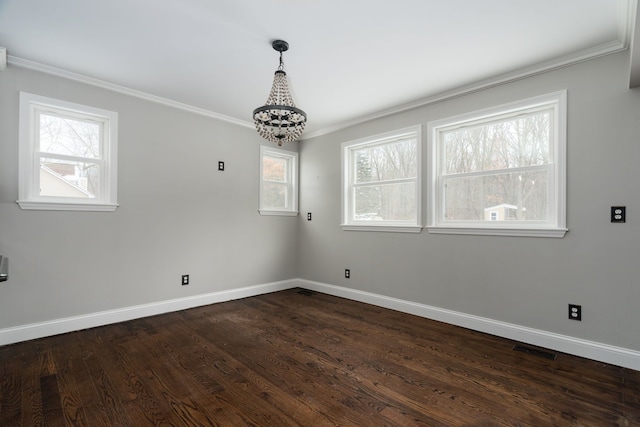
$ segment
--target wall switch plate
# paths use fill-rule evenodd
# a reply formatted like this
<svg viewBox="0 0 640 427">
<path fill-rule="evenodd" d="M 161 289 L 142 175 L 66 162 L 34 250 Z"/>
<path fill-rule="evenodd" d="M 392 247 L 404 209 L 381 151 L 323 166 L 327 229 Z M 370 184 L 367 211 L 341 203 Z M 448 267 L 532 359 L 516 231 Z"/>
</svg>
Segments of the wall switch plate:
<svg viewBox="0 0 640 427">
<path fill-rule="evenodd" d="M 626 207 L 624 206 L 612 206 L 611 209 L 611 223 L 625 223 L 626 221 Z"/>
<path fill-rule="evenodd" d="M 349 279 L 350 277 L 350 269 L 345 269 L 345 278 Z"/>
<path fill-rule="evenodd" d="M 189 283 L 189 275 L 182 275 L 182 286 L 188 285 Z"/>
<path fill-rule="evenodd" d="M 224 171 L 225 169 L 224 163 L 223 161 L 219 161 L 218 164 L 218 170 L 220 171 Z"/>
<path fill-rule="evenodd" d="M 310 221 L 312 220 L 312 213 L 308 212 L 310 213 L 307 213 L 307 220 Z"/>
<path fill-rule="evenodd" d="M 581 305 L 569 304 L 568 309 L 569 307 L 568 315 L 569 320 L 574 320 L 581 321 Z"/>
</svg>

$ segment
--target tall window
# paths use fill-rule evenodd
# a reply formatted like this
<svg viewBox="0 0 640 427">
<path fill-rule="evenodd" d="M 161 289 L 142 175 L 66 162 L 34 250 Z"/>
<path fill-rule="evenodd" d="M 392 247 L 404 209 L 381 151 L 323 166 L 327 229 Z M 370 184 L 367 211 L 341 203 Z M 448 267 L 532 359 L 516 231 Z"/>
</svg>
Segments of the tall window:
<svg viewBox="0 0 640 427">
<path fill-rule="evenodd" d="M 297 183 L 298 177 L 298 153 L 262 146 L 261 145 L 260 150 L 260 210 L 261 215 L 288 215 L 295 216 L 298 212 L 298 206 L 297 195 L 298 187 Z"/>
<path fill-rule="evenodd" d="M 342 228 L 346 230 L 360 230 L 420 232 L 421 215 L 420 178 L 421 156 L 421 131 L 417 126 L 342 144 L 343 184 L 343 221 Z"/>
<path fill-rule="evenodd" d="M 428 231 L 433 232 L 475 234 L 496 234 L 553 237 L 563 237 L 565 232 L 566 104 L 566 92 L 562 91 L 504 106 L 429 123 L 429 146 L 433 168 L 429 177 L 431 207 L 428 214 Z"/>
<path fill-rule="evenodd" d="M 19 203 L 22 209 L 81 210 L 114 211 L 117 206 L 117 153 L 117 113 L 22 92 L 20 96 Z"/>
</svg>

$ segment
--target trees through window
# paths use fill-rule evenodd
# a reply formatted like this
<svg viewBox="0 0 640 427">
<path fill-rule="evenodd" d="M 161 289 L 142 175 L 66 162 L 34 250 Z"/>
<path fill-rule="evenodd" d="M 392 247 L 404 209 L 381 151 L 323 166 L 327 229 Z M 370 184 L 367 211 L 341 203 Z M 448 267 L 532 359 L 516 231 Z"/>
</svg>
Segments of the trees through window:
<svg viewBox="0 0 640 427">
<path fill-rule="evenodd" d="M 432 207 L 429 222 L 430 231 L 439 232 L 438 228 L 457 229 L 512 229 L 555 230 L 564 236 L 565 176 L 565 146 L 566 94 L 561 92 L 510 105 L 429 124 L 430 146 L 434 166 L 430 181 Z"/>
<path fill-rule="evenodd" d="M 298 153 L 275 149 L 261 145 L 260 152 L 260 213 L 263 215 L 297 215 L 298 211 L 297 193 L 298 167 Z"/>
<path fill-rule="evenodd" d="M 343 217 L 343 228 L 359 229 L 358 228 L 392 227 L 396 228 L 409 227 L 418 227 L 420 222 L 420 154 L 420 135 L 419 128 L 415 127 L 343 144 Z"/>
<path fill-rule="evenodd" d="M 20 129 L 20 197 L 19 204 L 24 209 L 81 210 L 114 210 L 117 206 L 116 196 L 117 188 L 117 114 L 118 113 L 21 92 Z"/>
</svg>

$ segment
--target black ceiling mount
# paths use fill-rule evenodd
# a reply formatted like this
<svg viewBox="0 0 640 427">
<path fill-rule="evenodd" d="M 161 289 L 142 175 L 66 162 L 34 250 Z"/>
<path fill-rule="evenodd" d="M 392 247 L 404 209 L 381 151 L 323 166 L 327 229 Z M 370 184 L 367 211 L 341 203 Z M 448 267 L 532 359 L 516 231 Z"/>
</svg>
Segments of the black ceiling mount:
<svg viewBox="0 0 640 427">
<path fill-rule="evenodd" d="M 273 49 L 281 53 L 287 51 L 289 47 L 289 45 L 286 41 L 280 40 L 273 40 L 272 45 Z"/>
</svg>

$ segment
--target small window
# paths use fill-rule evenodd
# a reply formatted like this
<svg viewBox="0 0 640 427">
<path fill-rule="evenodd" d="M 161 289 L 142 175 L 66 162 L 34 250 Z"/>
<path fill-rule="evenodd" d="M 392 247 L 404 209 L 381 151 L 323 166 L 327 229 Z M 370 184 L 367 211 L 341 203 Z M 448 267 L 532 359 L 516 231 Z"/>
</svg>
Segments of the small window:
<svg viewBox="0 0 640 427">
<path fill-rule="evenodd" d="M 554 237 L 563 237 L 565 233 L 566 129 L 566 91 L 555 93 L 483 111 L 429 123 L 429 148 L 433 167 L 428 180 L 431 206 L 428 215 L 428 231 L 436 233 L 485 234 Z"/>
<path fill-rule="evenodd" d="M 421 127 L 417 126 L 342 144 L 343 205 L 343 230 L 421 232 L 421 197 L 420 193 L 421 145 Z"/>
<path fill-rule="evenodd" d="M 117 157 L 117 113 L 22 92 L 20 96 L 19 177 L 19 204 L 22 209 L 61 210 L 112 211 L 117 208 Z"/>
<path fill-rule="evenodd" d="M 294 216 L 298 214 L 297 187 L 298 174 L 297 170 L 298 166 L 298 153 L 292 152 L 261 146 L 260 151 L 260 207 L 259 211 L 261 215 L 285 215 Z"/>
</svg>

